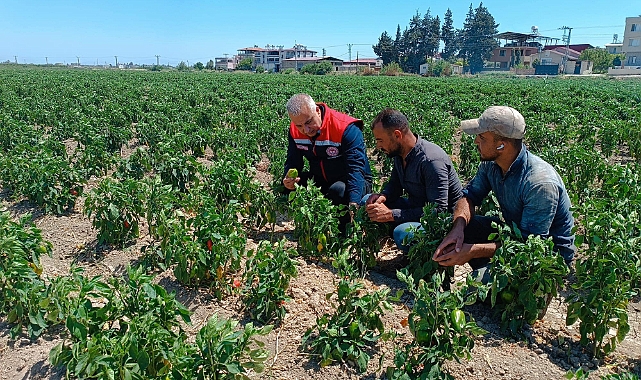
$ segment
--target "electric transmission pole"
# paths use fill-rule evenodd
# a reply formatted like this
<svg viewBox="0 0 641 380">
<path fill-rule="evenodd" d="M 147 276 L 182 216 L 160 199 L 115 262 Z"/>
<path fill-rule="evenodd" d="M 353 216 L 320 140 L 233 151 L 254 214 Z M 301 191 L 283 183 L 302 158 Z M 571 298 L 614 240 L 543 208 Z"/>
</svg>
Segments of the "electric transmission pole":
<svg viewBox="0 0 641 380">
<path fill-rule="evenodd" d="M 565 74 L 568 60 L 569 46 L 570 44 L 571 32 L 573 28 L 565 26 L 562 27 L 558 29 L 564 30 L 564 33 L 563 40 L 565 43 L 566 50 L 565 51 L 565 55 L 563 59 L 563 71 Z M 565 31 L 568 30 L 568 33 L 566 38 Z"/>
<path fill-rule="evenodd" d="M 17 56 L 14 56 L 15 64 L 19 63 L 17 61 Z"/>
<path fill-rule="evenodd" d="M 77 56 L 77 65 L 80 66 L 79 60 L 79 56 Z"/>
<path fill-rule="evenodd" d="M 46 61 L 46 65 L 48 66 L 48 57 L 45 57 Z"/>
<path fill-rule="evenodd" d="M 159 66 L 159 60 L 160 56 L 159 55 L 155 55 L 155 56 L 157 60 L 157 66 Z"/>
</svg>

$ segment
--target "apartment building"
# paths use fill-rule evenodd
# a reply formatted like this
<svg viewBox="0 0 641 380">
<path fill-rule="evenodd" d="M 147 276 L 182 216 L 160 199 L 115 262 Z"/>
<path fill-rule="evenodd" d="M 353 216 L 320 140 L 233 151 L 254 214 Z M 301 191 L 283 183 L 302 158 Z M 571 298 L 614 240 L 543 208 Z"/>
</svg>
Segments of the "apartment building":
<svg viewBox="0 0 641 380">
<path fill-rule="evenodd" d="M 256 67 L 261 66 L 267 71 L 279 72 L 284 69 L 283 64 L 285 60 L 298 60 L 305 61 L 311 58 L 316 59 L 317 51 L 311 50 L 305 46 L 300 44 L 296 44 L 291 48 L 285 48 L 281 45 L 267 45 L 263 48 L 256 46 L 239 49 L 237 53 L 234 57 L 235 62 L 239 62 L 247 58 L 252 58 L 252 69 L 256 69 Z M 301 66 L 295 64 L 293 66 Z"/>
<path fill-rule="evenodd" d="M 623 41 L 622 51 L 625 55 L 624 67 L 641 67 L 641 15 L 638 17 L 627 17 Z"/>
</svg>

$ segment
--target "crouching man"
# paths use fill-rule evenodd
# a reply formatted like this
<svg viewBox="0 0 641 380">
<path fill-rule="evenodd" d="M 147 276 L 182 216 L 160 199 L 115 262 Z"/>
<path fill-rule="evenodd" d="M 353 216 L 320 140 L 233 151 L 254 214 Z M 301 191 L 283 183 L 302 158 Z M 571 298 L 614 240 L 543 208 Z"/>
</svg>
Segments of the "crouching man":
<svg viewBox="0 0 641 380">
<path fill-rule="evenodd" d="M 560 254 L 569 266 L 576 251 L 572 229 L 574 224 L 569 197 L 561 178 L 552 166 L 527 150 L 522 142 L 526 127 L 523 116 L 513 108 L 504 106 L 493 106 L 484 111 L 480 118 L 463 121 L 460 126 L 464 132 L 473 135 L 482 161 L 475 176 L 463 190 L 463 197 L 457 202 L 453 216 L 453 228 L 434 252 L 433 259 L 443 266 L 461 265 L 468 263 L 475 271 L 474 277 L 485 283 L 490 281 L 489 262 L 498 247 L 497 243 L 489 241 L 488 236 L 495 231 L 491 225 L 493 221 L 500 223 L 499 219 L 475 215 L 474 210 L 492 190 L 496 196 L 505 222 L 509 225 L 516 224 L 524 236 L 532 234 L 546 238 L 551 236 L 554 243 L 554 250 Z"/>
</svg>

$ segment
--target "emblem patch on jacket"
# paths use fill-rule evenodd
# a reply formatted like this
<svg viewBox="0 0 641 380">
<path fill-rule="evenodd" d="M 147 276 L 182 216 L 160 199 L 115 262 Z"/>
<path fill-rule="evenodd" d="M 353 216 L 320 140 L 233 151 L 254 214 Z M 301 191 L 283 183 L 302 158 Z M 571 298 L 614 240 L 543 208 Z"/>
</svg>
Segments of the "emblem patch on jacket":
<svg viewBox="0 0 641 380">
<path fill-rule="evenodd" d="M 306 151 L 310 149 L 305 145 L 303 145 L 297 144 L 296 147 L 301 150 L 305 150 Z"/>
<path fill-rule="evenodd" d="M 326 151 L 327 156 L 332 157 L 338 156 L 339 152 L 338 148 L 331 146 L 327 148 Z"/>
</svg>

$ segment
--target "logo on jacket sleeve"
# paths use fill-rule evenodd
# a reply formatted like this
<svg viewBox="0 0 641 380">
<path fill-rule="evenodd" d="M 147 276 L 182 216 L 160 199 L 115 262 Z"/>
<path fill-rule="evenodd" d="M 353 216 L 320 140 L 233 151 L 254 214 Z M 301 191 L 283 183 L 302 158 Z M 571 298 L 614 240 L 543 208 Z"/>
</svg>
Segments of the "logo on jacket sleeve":
<svg viewBox="0 0 641 380">
<path fill-rule="evenodd" d="M 327 156 L 332 157 L 336 157 L 339 153 L 339 151 L 337 147 L 331 146 L 327 148 L 326 151 Z"/>
</svg>

